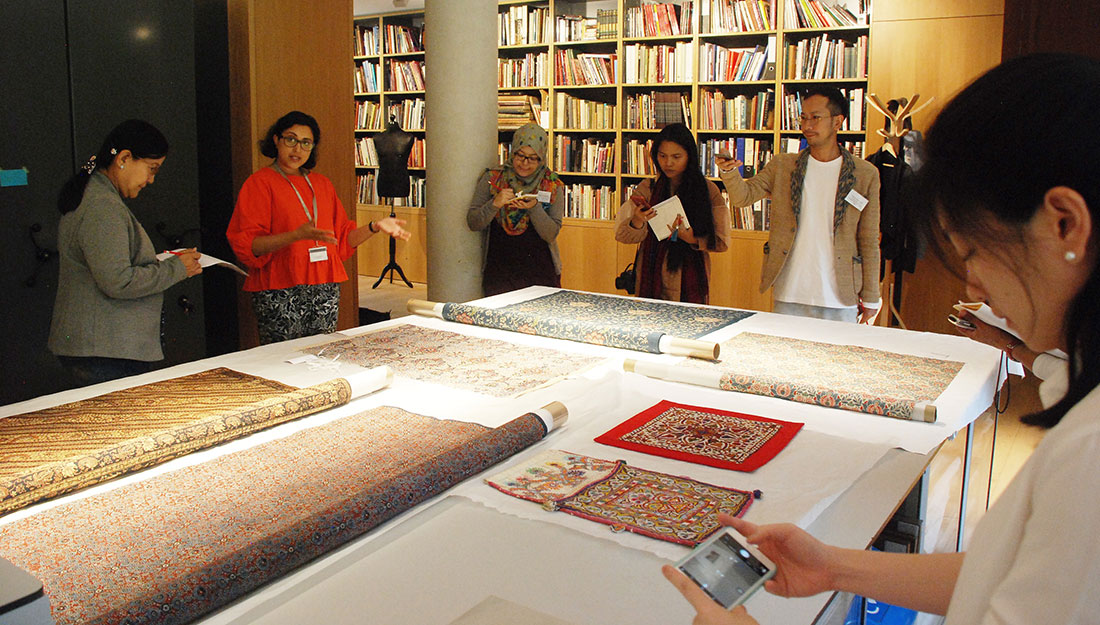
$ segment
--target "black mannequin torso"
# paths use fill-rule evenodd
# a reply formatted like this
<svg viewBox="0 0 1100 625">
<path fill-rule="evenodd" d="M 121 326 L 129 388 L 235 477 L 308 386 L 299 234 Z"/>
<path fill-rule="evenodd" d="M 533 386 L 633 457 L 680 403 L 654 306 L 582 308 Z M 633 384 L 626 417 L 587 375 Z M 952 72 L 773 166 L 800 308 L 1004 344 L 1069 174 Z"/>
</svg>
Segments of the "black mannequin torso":
<svg viewBox="0 0 1100 625">
<path fill-rule="evenodd" d="M 377 181 L 378 195 L 382 197 L 407 197 L 410 192 L 410 184 L 407 166 L 414 139 L 413 135 L 402 130 L 395 120 L 391 120 L 387 129 L 375 137 L 374 141 L 379 160 L 379 171 Z"/>
</svg>

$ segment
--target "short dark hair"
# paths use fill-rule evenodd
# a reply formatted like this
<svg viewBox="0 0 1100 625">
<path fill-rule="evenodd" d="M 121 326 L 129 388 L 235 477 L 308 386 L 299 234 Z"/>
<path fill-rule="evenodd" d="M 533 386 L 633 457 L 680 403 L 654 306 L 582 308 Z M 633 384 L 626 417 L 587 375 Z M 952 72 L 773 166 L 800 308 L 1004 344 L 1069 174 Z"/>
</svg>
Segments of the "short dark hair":
<svg viewBox="0 0 1100 625">
<path fill-rule="evenodd" d="M 269 129 L 265 136 L 259 142 L 260 151 L 263 155 L 272 158 L 277 158 L 278 152 L 274 138 L 281 135 L 287 129 L 296 125 L 304 125 L 309 127 L 313 134 L 314 147 L 306 161 L 301 167 L 311 171 L 315 166 L 318 154 L 318 147 L 321 141 L 321 130 L 315 118 L 300 111 L 291 111 L 278 119 Z"/>
<path fill-rule="evenodd" d="M 135 159 L 158 159 L 167 155 L 170 146 L 162 132 L 147 121 L 136 119 L 130 119 L 122 122 L 112 129 L 103 141 L 96 155 L 83 164 L 82 168 L 63 185 L 58 198 L 58 209 L 63 214 L 69 213 L 78 207 L 83 198 L 84 191 L 92 173 L 96 170 L 106 171 L 123 150 L 129 150 Z"/>
<path fill-rule="evenodd" d="M 1100 128 L 1089 122 L 1100 94 L 1100 61 L 1067 54 L 1036 54 L 1010 59 L 981 76 L 952 99 L 936 119 L 926 137 L 926 159 L 919 173 L 919 193 L 911 207 L 938 256 L 947 260 L 954 258 L 943 238 L 944 228 L 993 251 L 1004 247 L 1006 242 L 1024 240 L 1024 232 L 1051 188 L 1064 185 L 1082 195 L 1093 218 L 1092 246 L 1097 245 L 1100 220 L 1100 178 L 1094 152 L 1100 141 Z M 1100 270 L 1094 270 L 1068 309 L 1066 321 L 1070 379 L 1065 398 L 1045 411 L 1024 418 L 1024 422 L 1051 427 L 1100 383 L 1100 317 L 1096 302 L 1100 302 Z M 1006 255 L 1005 262 L 1016 262 Z"/>
<path fill-rule="evenodd" d="M 837 116 L 842 116 L 847 119 L 849 115 L 849 103 L 848 99 L 838 88 L 826 86 L 815 86 L 808 89 L 803 96 L 803 100 L 813 96 L 820 96 L 825 97 L 828 101 L 827 107 L 832 115 Z"/>
</svg>

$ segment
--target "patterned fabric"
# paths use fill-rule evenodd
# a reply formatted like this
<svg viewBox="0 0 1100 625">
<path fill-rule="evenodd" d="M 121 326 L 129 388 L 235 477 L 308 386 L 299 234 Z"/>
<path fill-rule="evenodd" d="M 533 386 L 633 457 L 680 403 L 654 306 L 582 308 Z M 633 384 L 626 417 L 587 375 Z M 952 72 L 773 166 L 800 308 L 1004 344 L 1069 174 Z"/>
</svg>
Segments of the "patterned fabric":
<svg viewBox="0 0 1100 625">
<path fill-rule="evenodd" d="M 506 188 L 510 188 L 517 194 L 534 192 L 540 190 L 551 192 L 561 192 L 559 188 L 564 186 L 556 174 L 549 170 L 547 165 L 548 153 L 548 137 L 546 131 L 539 124 L 531 122 L 515 130 L 510 148 L 512 159 L 521 147 L 530 147 L 540 158 L 539 164 L 529 176 L 521 177 L 515 170 L 510 160 L 506 164 L 494 169 L 494 173 L 490 179 L 490 184 L 497 193 Z M 526 230 L 530 222 L 528 210 L 523 208 L 516 208 L 505 206 L 499 210 L 495 219 L 508 235 L 520 235 Z"/>
<path fill-rule="evenodd" d="M 187 376 L 139 386 L 64 405 L 0 419 L 0 514 L 11 512 L 38 501 L 92 485 L 344 403 L 350 400 L 351 388 L 343 378 L 302 389 L 223 368 L 219 368 Z"/>
<path fill-rule="evenodd" d="M 574 355 L 549 349 L 525 346 L 411 325 L 402 325 L 352 338 L 312 347 L 303 352 L 369 367 L 389 365 L 400 375 L 414 379 L 501 397 L 527 391 L 597 363 L 598 359 Z"/>
<path fill-rule="evenodd" d="M 124 623 L 170 625 L 189 622 L 345 543 L 420 502 L 538 441 L 546 431 L 541 419 L 529 413 L 495 430 L 469 423 L 433 419 L 385 406 L 194 466 L 51 509 L 0 527 L 0 555 L 42 580 L 57 625 Z"/>
<path fill-rule="evenodd" d="M 750 333 L 742 333 L 721 345 L 721 360 L 717 363 L 686 361 L 684 365 L 718 370 L 721 374 L 719 385 L 721 389 L 780 398 L 798 402 L 898 418 L 924 420 L 923 412 L 931 411 L 934 421 L 934 407 L 925 408 L 923 404 L 933 402 L 948 387 L 964 363 L 888 352 L 865 347 L 825 343 Z"/>
<path fill-rule="evenodd" d="M 751 316 L 752 312 L 728 309 L 678 305 L 642 299 L 614 297 L 574 291 L 563 290 L 545 296 L 495 309 L 463 304 L 449 303 L 444 306 L 443 317 L 451 321 L 544 336 L 659 354 L 658 344 L 661 336 L 667 334 L 684 338 L 696 338 Z"/>
<path fill-rule="evenodd" d="M 610 525 L 613 531 L 628 531 L 665 541 L 694 546 L 719 529 L 717 514 L 721 512 L 740 517 L 746 512 L 754 497 L 753 493 L 725 488 L 693 480 L 632 467 L 621 461 L 612 462 L 562 451 L 551 451 L 487 479 L 488 484 L 509 495 L 541 503 L 550 510 L 558 510 L 586 519 Z"/>
<path fill-rule="evenodd" d="M 600 443 L 649 454 L 722 468 L 743 471 L 753 471 L 769 461 L 784 448 L 801 428 L 803 424 L 707 408 L 685 405 L 662 401 L 594 439 Z"/>
<path fill-rule="evenodd" d="M 253 308 L 256 316 L 261 344 L 268 344 L 302 337 L 335 332 L 337 327 L 340 288 L 337 283 L 320 284 L 302 284 L 283 289 L 262 290 L 252 293 Z"/>
</svg>

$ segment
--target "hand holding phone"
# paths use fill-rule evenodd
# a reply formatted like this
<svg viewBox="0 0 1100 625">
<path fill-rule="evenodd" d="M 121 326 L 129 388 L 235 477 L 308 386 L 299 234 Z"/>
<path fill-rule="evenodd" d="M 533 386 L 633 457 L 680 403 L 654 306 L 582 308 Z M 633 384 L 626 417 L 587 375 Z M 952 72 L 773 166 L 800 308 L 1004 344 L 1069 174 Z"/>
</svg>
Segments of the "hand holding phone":
<svg viewBox="0 0 1100 625">
<path fill-rule="evenodd" d="M 961 318 L 954 314 L 948 314 L 948 321 L 957 327 L 964 330 L 974 330 L 978 328 L 974 323 L 966 319 Z"/>
<path fill-rule="evenodd" d="M 652 209 L 652 206 L 648 200 L 642 196 L 638 195 L 632 195 L 631 200 L 635 205 L 641 208 L 642 212 L 644 212 Z"/>
<path fill-rule="evenodd" d="M 769 559 L 732 527 L 725 527 L 698 546 L 675 566 L 680 570 L 718 604 L 728 610 L 743 603 L 776 574 L 776 567 Z"/>
</svg>

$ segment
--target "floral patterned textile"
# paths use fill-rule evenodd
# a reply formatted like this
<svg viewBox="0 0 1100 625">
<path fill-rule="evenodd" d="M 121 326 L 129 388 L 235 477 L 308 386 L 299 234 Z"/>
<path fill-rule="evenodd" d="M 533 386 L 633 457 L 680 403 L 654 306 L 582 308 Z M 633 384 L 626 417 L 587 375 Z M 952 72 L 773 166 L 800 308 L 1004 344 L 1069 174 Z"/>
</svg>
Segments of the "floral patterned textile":
<svg viewBox="0 0 1100 625">
<path fill-rule="evenodd" d="M 715 369 L 721 372 L 720 387 L 727 390 L 781 398 L 799 402 L 904 419 L 935 421 L 935 406 L 930 404 L 948 387 L 964 363 L 889 352 L 860 346 L 832 344 L 751 333 L 743 333 L 721 344 L 721 359 L 718 363 L 684 362 L 688 366 Z"/>
<path fill-rule="evenodd" d="M 659 353 L 658 342 L 665 334 L 682 338 L 697 338 L 753 315 L 750 311 L 673 304 L 645 299 L 616 297 L 573 291 L 563 290 L 545 296 L 495 309 L 463 304 L 449 303 L 444 305 L 442 316 L 450 321 L 632 350 Z"/>
<path fill-rule="evenodd" d="M 662 401 L 629 419 L 602 435 L 595 438 L 595 442 L 650 454 L 722 468 L 743 471 L 753 471 L 769 461 L 784 448 L 801 428 L 803 424 L 707 408 L 685 405 Z"/>
<path fill-rule="evenodd" d="M 526 346 L 412 325 L 403 325 L 313 347 L 302 351 L 367 367 L 390 365 L 397 375 L 500 397 L 527 391 L 597 363 L 598 359 L 542 348 Z"/>
<path fill-rule="evenodd" d="M 487 479 L 488 484 L 509 495 L 543 504 L 547 509 L 562 511 L 579 517 L 609 525 L 613 531 L 629 531 L 661 540 L 691 546 L 698 544 L 719 529 L 717 514 L 723 512 L 732 516 L 743 516 L 754 499 L 753 493 L 711 485 L 688 478 L 669 475 L 629 466 L 623 461 L 608 461 L 563 451 L 552 451 L 538 456 Z"/>
<path fill-rule="evenodd" d="M 217 445 L 290 420 L 296 419 L 350 401 L 351 388 L 343 378 L 302 389 L 223 368 L 130 388 L 55 407 L 0 419 L 0 514 L 8 513 L 44 499 L 87 487 L 201 449 Z"/>
<path fill-rule="evenodd" d="M 499 428 L 431 418 L 388 407 L 381 407 L 190 467 L 50 509 L 0 527 L 0 554 L 43 582 L 57 625 L 124 623 L 170 625 L 189 622 L 221 606 L 364 533 L 396 515 L 539 440 L 546 432 L 541 418 L 527 413 Z"/>
</svg>

